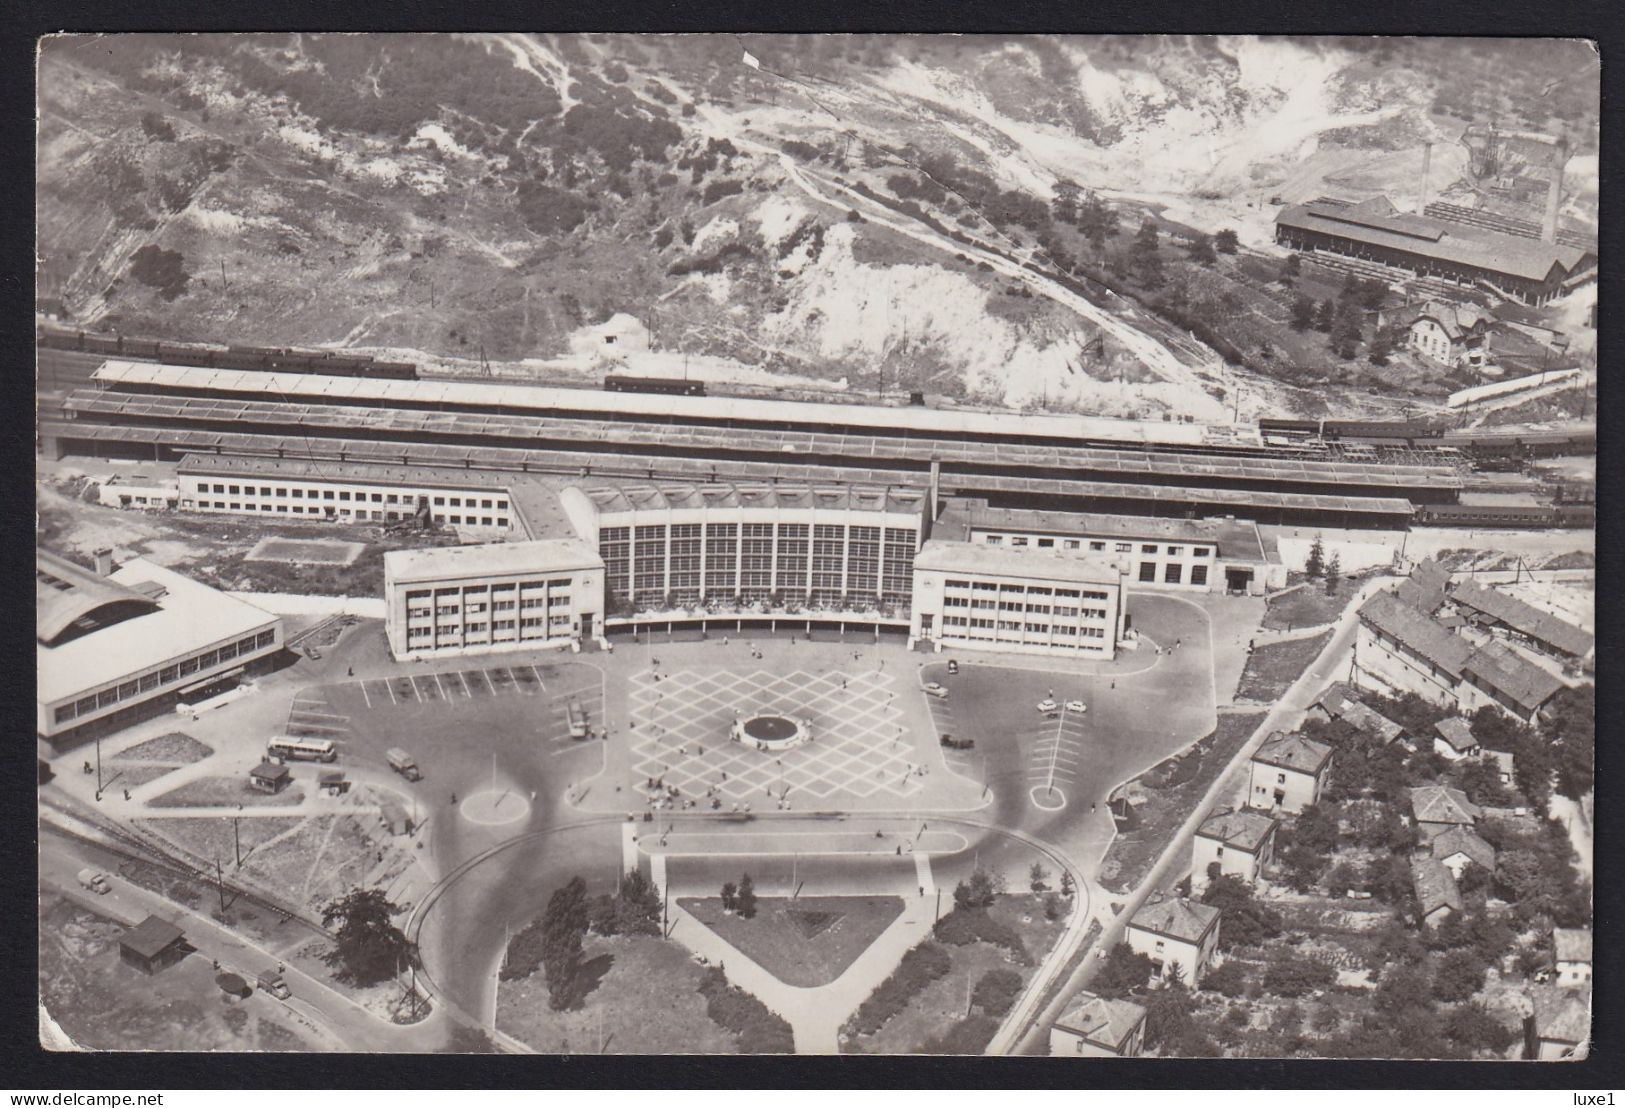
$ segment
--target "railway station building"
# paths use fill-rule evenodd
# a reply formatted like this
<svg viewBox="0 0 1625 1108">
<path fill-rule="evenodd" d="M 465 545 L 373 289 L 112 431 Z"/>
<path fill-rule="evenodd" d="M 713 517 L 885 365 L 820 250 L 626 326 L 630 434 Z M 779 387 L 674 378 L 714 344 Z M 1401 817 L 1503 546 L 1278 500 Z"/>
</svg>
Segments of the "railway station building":
<svg viewBox="0 0 1625 1108">
<path fill-rule="evenodd" d="M 109 556 L 101 556 L 98 570 L 87 569 L 48 552 L 36 550 L 36 594 L 37 734 L 59 749 L 156 715 L 185 699 L 200 699 L 266 667 L 283 646 L 282 619 L 253 605 L 143 559 L 134 559 L 115 569 Z"/>
</svg>

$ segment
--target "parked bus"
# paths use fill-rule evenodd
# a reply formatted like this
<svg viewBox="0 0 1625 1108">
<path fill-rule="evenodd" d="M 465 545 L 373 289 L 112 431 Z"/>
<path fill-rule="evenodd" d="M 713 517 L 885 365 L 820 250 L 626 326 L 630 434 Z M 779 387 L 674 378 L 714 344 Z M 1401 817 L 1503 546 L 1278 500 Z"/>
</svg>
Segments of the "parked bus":
<svg viewBox="0 0 1625 1108">
<path fill-rule="evenodd" d="M 337 752 L 333 742 L 327 739 L 278 735 L 269 740 L 267 746 L 267 757 L 282 760 L 332 762 L 336 760 Z"/>
<path fill-rule="evenodd" d="M 567 716 L 570 735 L 573 739 L 581 740 L 589 737 L 586 712 L 579 700 L 571 699 L 567 705 Z"/>
</svg>

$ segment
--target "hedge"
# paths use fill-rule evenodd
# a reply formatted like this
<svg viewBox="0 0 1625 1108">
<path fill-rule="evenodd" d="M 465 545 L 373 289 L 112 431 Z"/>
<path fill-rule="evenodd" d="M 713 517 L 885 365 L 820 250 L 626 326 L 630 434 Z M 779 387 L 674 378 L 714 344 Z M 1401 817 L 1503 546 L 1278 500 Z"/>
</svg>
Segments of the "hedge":
<svg viewBox="0 0 1625 1108">
<path fill-rule="evenodd" d="M 707 1015 L 718 1025 L 739 1035 L 739 1047 L 742 1053 L 754 1054 L 777 1053 L 794 1053 L 793 1031 L 790 1024 L 749 993 L 729 984 L 723 971 L 712 966 L 702 977 L 698 990 L 707 1000 Z"/>
<path fill-rule="evenodd" d="M 852 1025 L 858 1034 L 871 1034 L 877 1031 L 931 983 L 947 974 L 952 965 L 947 951 L 929 940 L 912 949 L 904 956 L 897 968 L 861 1004 L 852 1018 Z"/>
</svg>

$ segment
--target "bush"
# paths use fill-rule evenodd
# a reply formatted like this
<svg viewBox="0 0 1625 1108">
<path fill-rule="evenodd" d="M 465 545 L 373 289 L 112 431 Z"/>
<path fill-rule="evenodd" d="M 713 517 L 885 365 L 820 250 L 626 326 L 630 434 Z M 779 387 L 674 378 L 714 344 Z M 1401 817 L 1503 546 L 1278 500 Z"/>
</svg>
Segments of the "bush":
<svg viewBox="0 0 1625 1108">
<path fill-rule="evenodd" d="M 1021 976 L 1012 970 L 997 967 L 985 973 L 975 985 L 971 1000 L 973 1008 L 980 1008 L 985 1015 L 1001 1016 L 1007 1012 L 1020 994 L 1023 984 Z"/>
<path fill-rule="evenodd" d="M 937 923 L 932 934 L 938 939 L 951 945 L 962 946 L 977 942 L 983 942 L 1009 950 L 1015 955 L 1019 964 L 1031 965 L 1031 959 L 1020 936 L 1009 926 L 991 917 L 984 908 L 956 908 Z"/>
<path fill-rule="evenodd" d="M 857 1034 L 871 1034 L 877 1031 L 931 983 L 945 976 L 951 968 L 951 958 L 944 948 L 929 941 L 917 946 L 906 953 L 897 968 L 862 1003 L 852 1017 L 852 1024 Z"/>
<path fill-rule="evenodd" d="M 707 999 L 707 1015 L 718 1025 L 739 1035 L 740 1052 L 751 1054 L 778 1053 L 794 1053 L 793 1031 L 790 1024 L 749 993 L 730 985 L 721 969 L 712 966 L 705 973 L 697 990 Z"/>
<path fill-rule="evenodd" d="M 1109 952 L 1100 971 L 1096 976 L 1092 985 L 1093 991 L 1102 996 L 1119 998 L 1134 990 L 1142 988 L 1148 983 L 1152 970 L 1152 962 L 1146 954 L 1134 952 L 1127 942 L 1119 942 Z"/>
<path fill-rule="evenodd" d="M 1241 964 L 1235 961 L 1227 961 L 1222 965 L 1206 973 L 1201 980 L 1200 989 L 1208 991 L 1212 991 L 1231 998 L 1242 996 L 1246 990 L 1246 974 Z"/>
<path fill-rule="evenodd" d="M 165 299 L 173 299 L 183 292 L 190 278 L 184 268 L 184 259 L 182 253 L 164 249 L 154 244 L 147 244 L 134 253 L 130 272 L 133 277 L 145 285 L 158 289 Z"/>
<path fill-rule="evenodd" d="M 1303 996 L 1315 990 L 1328 987 L 1336 981 L 1337 973 L 1330 965 L 1304 958 L 1288 958 L 1270 964 L 1266 970 L 1262 984 L 1264 990 L 1278 996 L 1294 998 Z"/>
<path fill-rule="evenodd" d="M 721 180 L 712 182 L 705 187 L 702 194 L 702 198 L 705 204 L 711 204 L 728 196 L 740 194 L 743 190 L 743 183 L 736 180 Z"/>
</svg>

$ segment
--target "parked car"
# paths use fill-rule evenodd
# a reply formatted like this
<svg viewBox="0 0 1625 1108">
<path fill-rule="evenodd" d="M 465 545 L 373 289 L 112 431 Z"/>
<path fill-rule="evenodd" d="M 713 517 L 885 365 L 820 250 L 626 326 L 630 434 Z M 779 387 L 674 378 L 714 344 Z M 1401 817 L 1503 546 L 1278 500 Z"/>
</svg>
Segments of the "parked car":
<svg viewBox="0 0 1625 1108">
<path fill-rule="evenodd" d="M 1083 701 L 1076 699 L 1065 701 L 1065 709 L 1070 712 L 1083 713 L 1087 711 L 1087 706 Z"/>
<path fill-rule="evenodd" d="M 956 750 L 966 750 L 973 749 L 975 744 L 973 739 L 956 739 L 950 734 L 945 733 L 940 736 L 940 745 L 945 748 Z"/>
<path fill-rule="evenodd" d="M 259 973 L 257 981 L 260 990 L 267 993 L 280 1000 L 285 1000 L 290 997 L 291 991 L 280 973 L 272 970 L 267 970 Z"/>
<path fill-rule="evenodd" d="M 948 688 L 938 683 L 928 683 L 923 686 L 924 691 L 929 695 L 941 698 L 946 698 L 949 694 Z"/>
<path fill-rule="evenodd" d="M 78 871 L 77 878 L 82 887 L 99 895 L 105 895 L 111 891 L 111 887 L 108 877 L 104 872 L 91 868 L 85 868 Z"/>
<path fill-rule="evenodd" d="M 1040 701 L 1036 706 L 1037 710 L 1042 713 L 1052 713 L 1058 711 L 1058 703 L 1053 699 L 1047 698 Z"/>
</svg>

